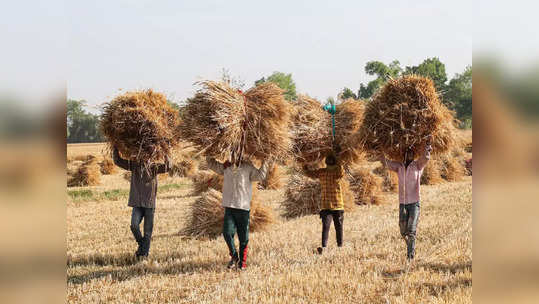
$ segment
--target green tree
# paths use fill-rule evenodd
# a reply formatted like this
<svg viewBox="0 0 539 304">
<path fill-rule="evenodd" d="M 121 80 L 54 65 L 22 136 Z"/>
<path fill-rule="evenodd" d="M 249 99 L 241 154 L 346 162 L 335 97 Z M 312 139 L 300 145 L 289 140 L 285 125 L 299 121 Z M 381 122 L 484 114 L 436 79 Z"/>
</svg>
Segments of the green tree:
<svg viewBox="0 0 539 304">
<path fill-rule="evenodd" d="M 375 76 L 377 78 L 369 82 L 366 85 L 362 83 L 360 85 L 359 94 L 359 98 L 366 99 L 370 98 L 376 91 L 379 88 L 389 79 L 393 78 L 397 78 L 402 73 L 402 69 L 398 60 L 395 60 L 387 65 L 382 62 L 378 61 L 369 61 L 365 66 L 365 71 L 368 75 Z"/>
<path fill-rule="evenodd" d="M 346 87 L 342 90 L 341 94 L 341 98 L 344 99 L 352 98 L 357 100 L 358 98 L 358 96 L 350 89 Z"/>
<path fill-rule="evenodd" d="M 444 95 L 444 102 L 452 109 L 456 111 L 457 118 L 466 125 L 471 127 L 472 115 L 472 67 L 468 65 L 462 74 L 457 74 L 452 78 L 447 86 L 447 89 Z"/>
<path fill-rule="evenodd" d="M 434 81 L 436 89 L 440 92 L 443 92 L 446 88 L 446 83 L 448 79 L 445 69 L 445 64 L 440 61 L 438 57 L 428 58 L 420 64 L 416 66 L 407 66 L 403 74 L 409 75 L 410 74 L 414 74 L 430 78 Z"/>
<path fill-rule="evenodd" d="M 67 135 L 67 142 L 70 143 L 93 142 L 99 142 L 103 140 L 99 129 L 99 119 L 98 115 L 87 113 L 84 109 L 87 103 L 83 100 L 75 100 L 69 99 L 67 102 L 67 107 L 66 111 L 67 117 L 67 126 L 68 130 Z"/>
<path fill-rule="evenodd" d="M 265 82 L 272 82 L 276 84 L 285 91 L 283 94 L 286 100 L 291 101 L 297 99 L 296 87 L 295 83 L 292 78 L 292 74 L 287 74 L 280 72 L 275 72 L 266 78 L 263 77 L 255 82 L 255 86 Z"/>
</svg>

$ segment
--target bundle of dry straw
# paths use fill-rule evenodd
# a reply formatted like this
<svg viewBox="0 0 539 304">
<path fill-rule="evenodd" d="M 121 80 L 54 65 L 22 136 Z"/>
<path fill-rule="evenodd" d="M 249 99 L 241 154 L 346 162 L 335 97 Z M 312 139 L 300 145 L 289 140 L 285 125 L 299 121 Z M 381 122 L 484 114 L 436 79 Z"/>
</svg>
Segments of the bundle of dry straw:
<svg viewBox="0 0 539 304">
<path fill-rule="evenodd" d="M 163 94 L 149 90 L 126 93 L 115 98 L 104 106 L 101 118 L 101 131 L 111 146 L 117 147 L 123 157 L 146 164 L 164 159 L 178 143 L 179 139 L 175 134 L 178 123 L 177 111 L 172 108 Z"/>
<path fill-rule="evenodd" d="M 198 195 L 211 189 L 222 191 L 223 187 L 223 182 L 224 180 L 222 175 L 217 174 L 212 171 L 203 170 L 198 172 L 193 178 L 193 191 L 192 195 Z"/>
<path fill-rule="evenodd" d="M 316 163 L 322 161 L 329 152 L 333 151 L 333 140 L 331 114 L 323 110 L 320 102 L 305 95 L 300 95 L 294 106 L 291 124 L 291 128 L 293 135 L 295 156 L 297 161 L 301 163 Z M 341 152 L 338 156 L 342 159 L 343 163 L 351 163 L 357 161 L 361 156 L 361 152 L 360 148 L 355 141 L 355 134 L 361 128 L 363 114 L 365 109 L 364 102 L 351 99 L 349 99 L 336 106 L 335 123 L 335 143 L 341 147 Z"/>
<path fill-rule="evenodd" d="M 195 201 L 190 206 L 190 212 L 185 214 L 185 225 L 179 233 L 183 235 L 200 238 L 211 238 L 221 236 L 224 218 L 224 209 L 221 204 L 222 197 L 222 193 L 212 188 L 205 192 Z M 250 223 L 249 227 L 250 231 L 254 232 L 263 230 L 271 224 L 275 222 L 275 218 L 271 209 L 260 202 L 257 196 L 253 192 L 253 198 L 251 204 Z"/>
<path fill-rule="evenodd" d="M 384 165 L 378 167 L 373 170 L 373 173 L 381 177 L 382 179 L 382 190 L 385 192 L 397 192 L 398 190 L 398 177 L 396 173 L 392 171 L 387 169 Z"/>
<path fill-rule="evenodd" d="M 356 137 L 357 143 L 373 154 L 383 153 L 390 159 L 402 161 L 405 150 L 410 147 L 415 153 L 416 159 L 424 152 L 428 134 L 433 136 L 433 153 L 442 153 L 449 150 L 456 142 L 456 133 L 455 120 L 451 111 L 446 108 L 440 101 L 432 80 L 422 77 L 411 75 L 388 81 L 367 105 L 362 126 Z"/>
<path fill-rule="evenodd" d="M 321 195 L 321 187 L 319 181 L 307 177 L 299 173 L 295 173 L 290 178 L 286 187 L 285 195 L 286 199 L 281 204 L 283 211 L 283 216 L 287 218 L 293 218 L 308 215 L 316 214 L 320 211 Z M 342 186 L 343 198 L 345 207 L 345 211 L 352 211 L 355 207 L 355 197 L 353 192 L 351 191 L 349 182 L 345 179 L 343 179 Z"/>
<path fill-rule="evenodd" d="M 268 172 L 266 179 L 259 183 L 259 189 L 270 190 L 276 190 L 280 189 L 283 185 L 282 180 L 282 174 L 281 169 L 278 165 L 274 165 Z"/>
<path fill-rule="evenodd" d="M 367 168 L 362 166 L 356 165 L 348 168 L 347 173 L 347 177 L 350 182 L 350 187 L 352 191 L 355 195 L 355 203 L 359 205 L 365 205 L 367 204 L 378 205 L 382 203 L 382 198 L 381 196 L 383 179 L 379 176 L 376 175 Z"/>
<path fill-rule="evenodd" d="M 108 175 L 113 174 L 117 172 L 117 168 L 112 159 L 110 158 L 105 158 L 100 164 L 101 169 L 100 169 L 102 174 L 104 175 Z"/>
<path fill-rule="evenodd" d="M 290 105 L 283 97 L 281 88 L 272 83 L 265 83 L 251 88 L 245 94 L 223 82 L 204 81 L 200 82 L 201 88 L 193 98 L 189 99 L 187 104 L 181 111 L 181 123 L 178 129 L 178 133 L 181 138 L 194 144 L 198 150 L 209 156 L 222 160 L 230 160 L 233 153 L 236 158 L 242 153 L 244 158 L 251 158 L 263 160 L 273 156 L 282 161 L 286 160 L 290 151 L 291 142 L 288 130 L 290 111 Z"/>
<path fill-rule="evenodd" d="M 97 158 L 94 156 L 88 156 L 87 160 L 82 164 L 81 164 L 77 170 L 73 175 L 67 182 L 68 187 L 85 186 L 92 186 L 99 185 L 101 177 L 100 167 Z"/>
</svg>

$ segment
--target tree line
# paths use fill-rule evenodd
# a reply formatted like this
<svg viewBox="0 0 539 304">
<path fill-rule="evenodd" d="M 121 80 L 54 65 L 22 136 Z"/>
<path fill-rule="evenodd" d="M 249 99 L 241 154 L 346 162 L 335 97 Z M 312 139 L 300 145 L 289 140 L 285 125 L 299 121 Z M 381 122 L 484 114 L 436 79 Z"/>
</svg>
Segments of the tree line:
<svg viewBox="0 0 539 304">
<path fill-rule="evenodd" d="M 456 117 L 461 123 L 462 128 L 471 128 L 472 124 L 472 67 L 468 65 L 463 72 L 455 75 L 450 80 L 445 70 L 445 65 L 437 58 L 428 58 L 416 66 L 407 66 L 403 68 L 398 59 L 386 64 L 379 61 L 368 61 L 364 68 L 367 75 L 375 78 L 364 85 L 362 82 L 357 90 L 345 87 L 337 93 L 343 99 L 352 98 L 362 102 L 367 102 L 386 81 L 403 75 L 414 74 L 431 78 L 441 96 L 442 101 L 451 109 L 455 111 Z M 99 115 L 90 113 L 85 110 L 86 104 L 85 100 L 77 100 L 67 99 L 67 143 L 100 142 L 104 139 L 99 130 Z M 274 82 L 285 91 L 283 97 L 292 102 L 297 99 L 296 85 L 290 73 L 275 72 L 254 82 L 256 85 L 266 82 Z M 240 80 L 232 79 L 228 71 L 223 71 L 223 80 L 243 85 Z M 179 104 L 169 101 L 172 106 L 179 110 Z M 329 102 L 334 100 L 330 97 L 325 101 Z"/>
</svg>

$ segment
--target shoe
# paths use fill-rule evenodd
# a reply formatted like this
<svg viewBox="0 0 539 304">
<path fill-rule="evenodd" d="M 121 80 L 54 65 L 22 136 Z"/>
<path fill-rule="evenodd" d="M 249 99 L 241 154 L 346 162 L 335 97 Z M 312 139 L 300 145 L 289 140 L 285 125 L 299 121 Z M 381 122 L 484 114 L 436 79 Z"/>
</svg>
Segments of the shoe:
<svg viewBox="0 0 539 304">
<path fill-rule="evenodd" d="M 317 250 L 318 254 L 320 254 L 320 256 L 323 252 L 323 247 L 318 247 Z"/>
<path fill-rule="evenodd" d="M 231 269 L 237 266 L 239 261 L 239 259 L 237 253 L 235 253 L 231 258 L 231 259 L 228 264 L 227 267 L 229 269 Z"/>
<path fill-rule="evenodd" d="M 239 263 L 237 265 L 237 270 L 240 271 L 245 271 L 247 267 L 245 264 Z"/>
</svg>

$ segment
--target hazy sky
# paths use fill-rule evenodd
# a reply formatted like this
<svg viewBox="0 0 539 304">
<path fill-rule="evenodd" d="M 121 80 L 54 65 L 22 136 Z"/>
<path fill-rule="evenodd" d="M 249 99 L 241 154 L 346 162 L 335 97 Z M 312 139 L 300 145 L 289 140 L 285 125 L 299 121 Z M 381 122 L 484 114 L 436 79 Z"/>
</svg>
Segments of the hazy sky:
<svg viewBox="0 0 539 304">
<path fill-rule="evenodd" d="M 330 96 L 334 96 L 345 86 L 357 91 L 360 83 L 372 79 L 363 72 L 366 61 L 377 60 L 388 62 L 398 58 L 402 66 L 418 64 L 426 58 L 436 56 L 445 64 L 449 78 L 472 63 L 472 4 L 468 1 L 298 1 L 285 0 L 263 1 L 202 1 L 89 1 L 67 2 L 67 18 L 68 98 L 87 100 L 90 105 L 98 105 L 118 93 L 119 87 L 124 90 L 150 88 L 162 91 L 177 101 L 192 95 L 195 89 L 192 84 L 199 79 L 217 79 L 224 68 L 243 80 L 249 88 L 254 81 L 275 71 L 292 73 L 298 91 L 324 100 Z"/>
</svg>

